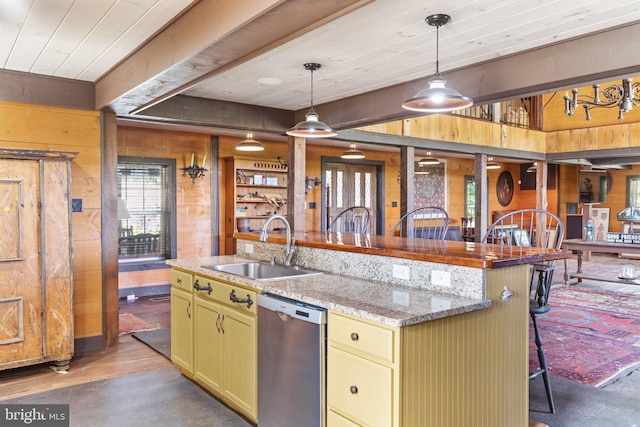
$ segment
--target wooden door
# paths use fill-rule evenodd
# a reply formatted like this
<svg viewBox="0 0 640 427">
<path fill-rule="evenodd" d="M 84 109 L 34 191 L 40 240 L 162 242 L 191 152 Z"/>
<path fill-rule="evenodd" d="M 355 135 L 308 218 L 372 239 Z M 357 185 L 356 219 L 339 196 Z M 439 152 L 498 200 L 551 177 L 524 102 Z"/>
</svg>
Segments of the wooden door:
<svg viewBox="0 0 640 427">
<path fill-rule="evenodd" d="M 336 216 L 346 209 L 353 206 L 362 206 L 366 207 L 370 210 L 371 218 L 370 228 L 373 233 L 376 229 L 377 198 L 376 183 L 376 165 L 344 163 L 326 163 L 325 176 L 327 188 L 327 226 L 331 223 Z"/>
<path fill-rule="evenodd" d="M 0 364 L 24 360 L 37 359 L 44 356 L 45 340 L 43 336 L 43 284 L 41 255 L 40 188 L 39 160 L 24 160 L 0 159 L 0 232 L 3 236 L 0 240 Z"/>
</svg>

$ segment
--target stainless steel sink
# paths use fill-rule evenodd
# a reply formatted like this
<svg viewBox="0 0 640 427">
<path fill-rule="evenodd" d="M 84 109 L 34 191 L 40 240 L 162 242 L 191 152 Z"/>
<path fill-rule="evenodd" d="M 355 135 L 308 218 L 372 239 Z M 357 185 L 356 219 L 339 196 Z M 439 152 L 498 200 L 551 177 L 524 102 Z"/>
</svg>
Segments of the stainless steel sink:
<svg viewBox="0 0 640 427">
<path fill-rule="evenodd" d="M 277 264 L 271 264 L 267 262 L 241 262 L 237 263 L 233 263 L 213 265 L 204 265 L 203 268 L 219 271 L 256 280 L 274 280 L 292 277 L 297 277 L 322 274 L 320 271 L 303 269 L 293 266 L 289 266 Z"/>
</svg>

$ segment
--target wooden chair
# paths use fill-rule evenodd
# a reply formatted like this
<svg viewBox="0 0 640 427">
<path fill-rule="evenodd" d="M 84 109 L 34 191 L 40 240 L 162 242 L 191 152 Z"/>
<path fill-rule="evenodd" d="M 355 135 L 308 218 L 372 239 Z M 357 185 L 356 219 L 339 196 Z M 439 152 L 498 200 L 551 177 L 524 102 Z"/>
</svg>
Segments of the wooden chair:
<svg viewBox="0 0 640 427">
<path fill-rule="evenodd" d="M 404 215 L 393 228 L 391 231 L 391 236 L 395 236 L 427 239 L 444 240 L 446 235 L 450 220 L 446 211 L 439 207 L 428 206 L 418 208 Z"/>
<path fill-rule="evenodd" d="M 525 209 L 511 212 L 503 216 L 493 223 L 482 240 L 483 243 L 491 243 L 510 246 L 521 246 L 554 249 L 560 249 L 564 234 L 564 225 L 557 216 L 547 211 L 532 209 Z M 555 268 L 555 260 L 534 264 L 530 281 L 530 315 L 534 329 L 534 337 L 536 345 L 540 369 L 530 374 L 530 380 L 542 375 L 544 382 L 550 413 L 556 413 L 549 378 L 548 368 L 536 317 L 549 311 L 551 307 L 548 301 Z"/>
<path fill-rule="evenodd" d="M 334 218 L 329 227 L 329 231 L 334 232 L 351 233 L 370 234 L 370 213 L 369 209 L 363 206 L 354 206 L 343 211 Z"/>
</svg>

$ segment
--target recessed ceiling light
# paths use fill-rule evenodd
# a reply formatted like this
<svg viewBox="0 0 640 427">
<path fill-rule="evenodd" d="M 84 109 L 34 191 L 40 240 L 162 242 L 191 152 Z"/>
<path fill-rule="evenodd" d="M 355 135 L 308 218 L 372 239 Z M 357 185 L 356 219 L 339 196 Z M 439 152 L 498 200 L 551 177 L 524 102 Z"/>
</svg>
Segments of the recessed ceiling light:
<svg viewBox="0 0 640 427">
<path fill-rule="evenodd" d="M 279 78 L 273 77 L 263 77 L 257 79 L 257 82 L 262 85 L 272 86 L 281 85 L 283 82 L 283 80 Z"/>
</svg>

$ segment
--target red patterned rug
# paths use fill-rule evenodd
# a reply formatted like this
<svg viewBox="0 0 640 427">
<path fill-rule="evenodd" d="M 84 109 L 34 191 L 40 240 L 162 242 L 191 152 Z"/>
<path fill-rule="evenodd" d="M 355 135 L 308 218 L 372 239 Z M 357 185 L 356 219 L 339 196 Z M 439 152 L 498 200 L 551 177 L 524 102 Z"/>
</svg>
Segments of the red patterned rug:
<svg viewBox="0 0 640 427">
<path fill-rule="evenodd" d="M 593 386 L 601 386 L 611 381 L 618 375 L 640 364 L 640 297 L 626 294 L 591 290 L 556 285 L 552 289 L 550 300 L 552 306 L 551 311 L 538 317 L 550 374 Z M 531 339 L 530 354 L 530 369 L 537 369 L 538 361 L 535 347 Z"/>
<path fill-rule="evenodd" d="M 153 330 L 157 328 L 143 320 L 130 313 L 121 313 L 119 316 L 119 335 L 122 335 L 130 333 Z"/>
</svg>

